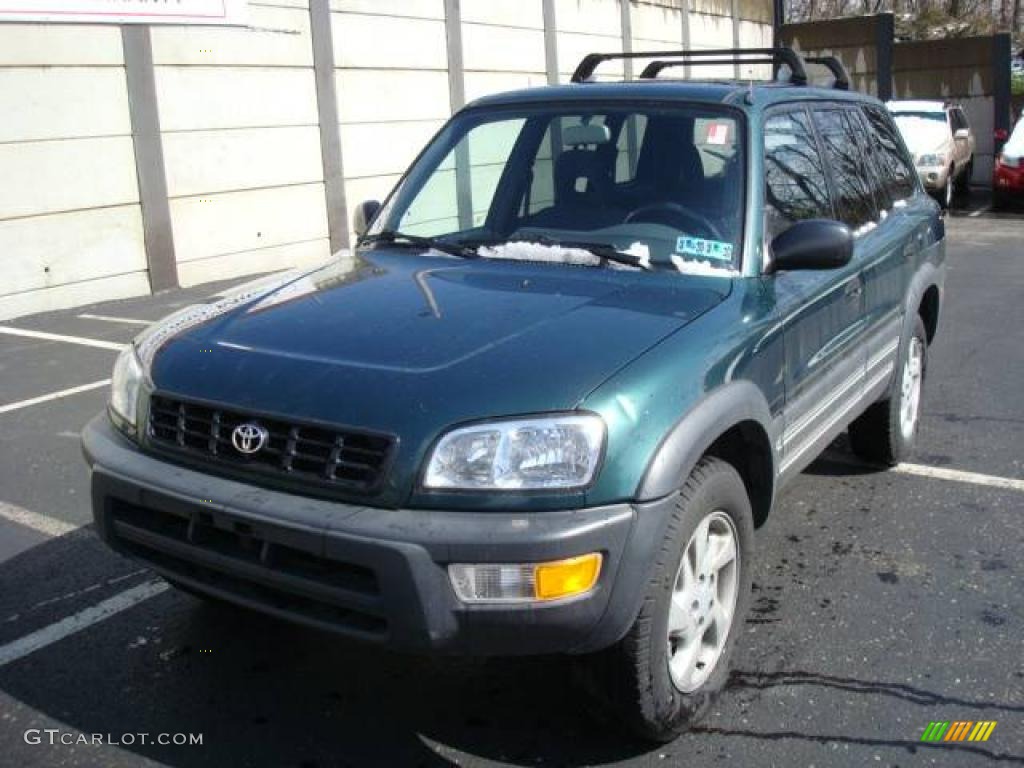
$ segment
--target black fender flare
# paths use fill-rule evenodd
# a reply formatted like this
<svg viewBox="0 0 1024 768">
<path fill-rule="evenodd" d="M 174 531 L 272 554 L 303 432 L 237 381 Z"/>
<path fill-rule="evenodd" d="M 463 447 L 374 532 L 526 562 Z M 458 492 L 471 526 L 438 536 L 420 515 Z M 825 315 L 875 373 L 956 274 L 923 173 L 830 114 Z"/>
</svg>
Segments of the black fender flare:
<svg viewBox="0 0 1024 768">
<path fill-rule="evenodd" d="M 768 437 L 772 464 L 771 481 L 773 499 L 777 478 L 778 458 L 776 448 L 776 435 L 767 401 L 760 389 L 753 382 L 743 379 L 730 382 L 716 389 L 701 399 L 667 432 L 648 464 L 637 490 L 636 499 L 641 502 L 665 497 L 676 490 L 713 443 L 728 430 L 744 422 L 756 422 Z"/>
<path fill-rule="evenodd" d="M 942 313 L 943 286 L 945 274 L 945 264 L 938 266 L 930 262 L 925 262 L 918 267 L 910 279 L 906 293 L 903 322 L 902 339 L 908 338 L 912 330 L 920 306 L 927 291 L 932 287 L 936 287 L 939 292 L 938 319 Z"/>
</svg>

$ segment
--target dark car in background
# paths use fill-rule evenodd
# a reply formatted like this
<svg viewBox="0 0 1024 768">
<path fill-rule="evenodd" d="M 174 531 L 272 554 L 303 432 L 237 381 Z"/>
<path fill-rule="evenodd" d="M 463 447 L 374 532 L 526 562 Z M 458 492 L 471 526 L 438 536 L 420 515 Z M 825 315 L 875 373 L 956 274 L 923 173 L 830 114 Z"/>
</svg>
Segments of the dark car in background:
<svg viewBox="0 0 1024 768">
<path fill-rule="evenodd" d="M 928 349 L 937 331 L 944 279 L 944 224 L 883 104 L 847 90 L 836 61 L 837 88 L 809 87 L 803 60 L 789 50 L 590 55 L 569 84 L 489 96 L 464 108 L 445 125 L 381 205 L 364 202 L 355 212 L 359 246 L 320 270 L 178 313 L 142 333 L 115 365 L 110 406 L 83 430 L 98 534 L 185 590 L 374 644 L 419 652 L 459 654 L 562 654 L 575 657 L 591 691 L 626 725 L 648 738 L 669 739 L 695 721 L 724 686 L 750 599 L 755 528 L 769 523 L 776 497 L 835 437 L 848 428 L 857 455 L 888 465 L 908 455 L 916 439 Z M 786 67 L 787 82 L 675 81 L 661 71 L 723 59 Z M 653 59 L 636 82 L 598 83 L 591 76 L 603 61 L 628 57 Z"/>
</svg>

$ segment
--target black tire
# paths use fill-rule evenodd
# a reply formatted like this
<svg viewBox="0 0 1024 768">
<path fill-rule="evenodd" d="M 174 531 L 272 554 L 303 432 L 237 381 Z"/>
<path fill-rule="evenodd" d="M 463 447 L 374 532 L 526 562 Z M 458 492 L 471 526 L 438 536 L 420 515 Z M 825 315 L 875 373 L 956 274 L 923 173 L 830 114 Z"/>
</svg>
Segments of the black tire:
<svg viewBox="0 0 1024 768">
<path fill-rule="evenodd" d="M 697 465 L 678 493 L 676 506 L 668 523 L 636 620 L 624 638 L 612 648 L 581 660 L 586 682 L 614 721 L 624 724 L 636 735 L 648 740 L 663 742 L 673 739 L 697 721 L 705 712 L 726 683 L 737 636 L 741 634 L 750 599 L 753 543 L 753 521 L 750 501 L 741 477 L 730 464 L 715 458 L 704 458 Z M 683 693 L 674 684 L 668 668 L 668 615 L 670 599 L 685 550 L 700 522 L 708 515 L 718 511 L 726 513 L 733 524 L 737 544 L 736 605 L 721 653 L 706 681 L 692 693 Z"/>
<path fill-rule="evenodd" d="M 913 339 L 917 338 L 922 353 L 921 366 L 922 385 L 927 371 L 927 336 L 922 318 L 917 315 L 910 335 L 902 343 L 892 387 L 888 397 L 872 405 L 849 426 L 849 437 L 852 450 L 860 458 L 869 462 L 893 466 L 909 457 L 913 449 L 920 422 L 920 396 L 917 405 L 917 413 L 911 433 L 907 435 L 901 424 L 901 409 L 906 371 L 906 362 Z"/>
<path fill-rule="evenodd" d="M 956 181 L 955 188 L 956 195 L 961 199 L 965 199 L 969 197 L 970 189 L 970 183 L 973 173 L 973 157 L 967 164 Z"/>
</svg>

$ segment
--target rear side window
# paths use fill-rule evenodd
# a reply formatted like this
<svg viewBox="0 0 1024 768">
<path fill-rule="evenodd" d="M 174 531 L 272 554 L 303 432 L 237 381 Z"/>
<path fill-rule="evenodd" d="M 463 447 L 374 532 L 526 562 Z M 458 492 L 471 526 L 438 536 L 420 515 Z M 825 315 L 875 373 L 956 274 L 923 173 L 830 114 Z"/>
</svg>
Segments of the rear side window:
<svg viewBox="0 0 1024 768">
<path fill-rule="evenodd" d="M 967 120 L 961 109 L 956 108 L 952 110 L 952 127 L 954 132 L 958 130 L 968 128 Z"/>
<path fill-rule="evenodd" d="M 882 197 L 894 202 L 908 198 L 914 194 L 916 173 L 901 146 L 895 126 L 883 110 L 873 107 L 865 107 L 864 113 L 871 130 L 868 138 L 875 151 L 875 156 L 886 192 Z"/>
<path fill-rule="evenodd" d="M 832 218 L 833 214 L 823 162 L 807 115 L 803 110 L 772 115 L 765 123 L 765 144 L 766 212 L 765 228 L 768 238 L 772 239 L 797 221 L 815 218 Z"/>
<path fill-rule="evenodd" d="M 854 230 L 874 221 L 877 215 L 870 176 L 870 167 L 865 161 L 858 142 L 856 116 L 853 111 L 846 109 L 821 109 L 814 112 L 815 120 L 825 148 L 826 160 L 831 170 L 835 193 L 838 218 Z"/>
</svg>

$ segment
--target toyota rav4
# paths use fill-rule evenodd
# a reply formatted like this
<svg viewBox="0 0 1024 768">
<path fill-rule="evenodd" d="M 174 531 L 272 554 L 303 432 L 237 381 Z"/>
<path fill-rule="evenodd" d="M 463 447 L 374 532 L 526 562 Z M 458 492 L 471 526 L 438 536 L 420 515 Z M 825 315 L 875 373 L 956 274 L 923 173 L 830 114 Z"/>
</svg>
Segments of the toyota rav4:
<svg viewBox="0 0 1024 768">
<path fill-rule="evenodd" d="M 895 464 L 911 450 L 918 427 L 928 348 L 936 333 L 944 275 L 944 226 L 883 103 L 847 90 L 845 73 L 833 59 L 814 60 L 835 72 L 834 87 L 809 87 L 804 60 L 786 48 L 750 51 L 590 54 L 569 84 L 488 96 L 459 111 L 426 147 L 383 204 L 362 203 L 353 214 L 358 245 L 322 268 L 179 312 L 141 333 L 115 364 L 109 408 L 83 431 L 97 530 L 113 549 L 139 560 L 186 591 L 392 648 L 460 654 L 564 654 L 576 657 L 590 691 L 636 731 L 653 739 L 669 739 L 697 718 L 724 684 L 750 598 L 755 529 L 770 520 L 778 492 L 847 427 L 853 452 L 875 463 Z M 670 79 L 676 65 L 757 63 L 778 77 L 762 83 Z M 636 80 L 598 83 L 592 74 L 602 62 L 623 57 L 650 61 Z"/>
</svg>

